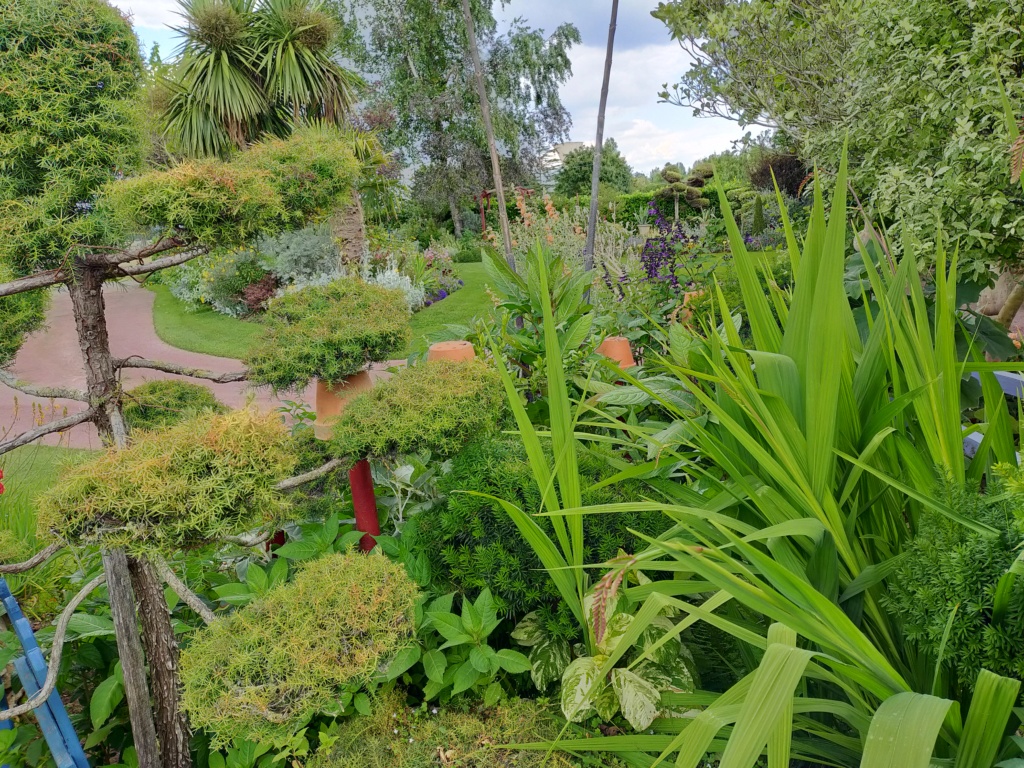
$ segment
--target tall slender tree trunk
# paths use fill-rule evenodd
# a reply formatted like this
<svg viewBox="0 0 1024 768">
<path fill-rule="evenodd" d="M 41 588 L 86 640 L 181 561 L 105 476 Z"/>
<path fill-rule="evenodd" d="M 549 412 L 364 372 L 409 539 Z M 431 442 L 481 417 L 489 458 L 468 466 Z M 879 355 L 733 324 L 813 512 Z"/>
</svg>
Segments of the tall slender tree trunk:
<svg viewBox="0 0 1024 768">
<path fill-rule="evenodd" d="M 356 191 L 353 201 L 344 207 L 332 219 L 332 234 L 339 240 L 340 266 L 345 267 L 358 266 L 361 262 L 368 249 L 368 243 L 366 235 L 365 215 L 360 196 Z"/>
<path fill-rule="evenodd" d="M 594 268 L 594 248 L 597 226 L 599 183 L 602 158 L 604 126 L 613 56 L 614 42 L 617 20 L 618 0 L 612 0 L 611 14 L 607 42 L 602 85 L 597 121 L 597 129 L 592 172 L 590 205 L 586 241 L 583 257 L 585 272 Z"/>
<path fill-rule="evenodd" d="M 122 549 L 103 551 L 103 561 L 108 580 L 108 591 L 135 745 L 139 760 L 139 768 L 190 768 L 191 762 L 187 747 L 189 735 L 186 722 L 165 721 L 159 734 L 154 721 L 138 624 L 129 561 Z M 105 269 L 75 262 L 74 277 L 68 288 L 86 375 L 87 391 L 94 406 L 100 406 L 95 423 L 105 443 L 122 449 L 128 445 L 128 432 L 121 408 L 117 377 L 110 349 L 103 294 Z M 177 708 L 178 677 L 176 664 L 170 668 L 152 663 L 150 670 L 158 697 L 158 709 Z M 147 647 L 157 648 L 175 641 L 169 621 L 163 624 L 156 618 L 146 615 L 143 619 Z M 160 743 L 175 746 L 183 741 L 186 746 L 184 757 L 177 753 L 177 762 L 161 761 Z M 155 590 L 163 594 L 158 583 L 144 583 L 152 574 L 151 570 L 136 582 L 148 592 Z M 141 612 L 148 613 L 149 604 L 144 604 Z M 173 704 L 165 700 L 168 695 L 173 695 Z M 166 612 L 166 604 L 161 604 L 161 610 Z"/>
<path fill-rule="evenodd" d="M 126 556 L 123 550 L 115 549 L 102 552 L 117 647 L 123 674 L 125 695 L 128 704 L 133 738 L 138 760 L 139 768 L 161 768 L 156 732 L 145 671 L 145 661 L 135 613 L 135 600 Z"/>
<path fill-rule="evenodd" d="M 186 714 L 179 708 L 178 673 L 178 648 L 161 583 L 152 564 L 144 559 L 129 558 L 128 565 L 135 594 L 139 604 L 139 614 L 143 628 L 142 639 L 151 674 L 156 717 L 156 727 L 160 750 L 160 763 L 163 768 L 189 768 L 192 764 L 189 746 L 189 728 Z"/>
<path fill-rule="evenodd" d="M 515 260 L 512 251 L 511 237 L 499 159 L 484 75 L 475 33 L 475 27 L 471 12 L 469 0 L 461 0 L 471 58 L 473 64 L 480 103 L 489 149 L 498 206 L 498 215 L 501 226 L 505 256 L 510 269 L 516 270 Z"/>
</svg>

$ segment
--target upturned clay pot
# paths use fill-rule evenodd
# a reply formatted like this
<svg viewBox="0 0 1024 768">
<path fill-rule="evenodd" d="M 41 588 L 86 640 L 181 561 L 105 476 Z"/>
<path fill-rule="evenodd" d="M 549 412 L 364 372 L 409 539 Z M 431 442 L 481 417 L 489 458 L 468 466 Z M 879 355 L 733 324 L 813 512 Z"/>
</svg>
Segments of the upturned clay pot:
<svg viewBox="0 0 1024 768">
<path fill-rule="evenodd" d="M 448 341 L 438 342 L 430 346 L 427 356 L 428 361 L 442 360 L 457 361 L 465 361 L 475 359 L 475 350 L 471 342 L 467 341 L 454 340 Z"/>
<path fill-rule="evenodd" d="M 336 384 L 332 384 L 318 379 L 316 382 L 315 407 L 317 417 L 313 427 L 316 435 L 322 439 L 329 437 L 331 424 L 342 414 L 348 403 L 357 395 L 372 388 L 373 384 L 369 371 L 364 370 L 351 375 L 341 382 Z"/>
<path fill-rule="evenodd" d="M 609 336 L 598 347 L 596 351 L 600 354 L 608 358 L 617 363 L 619 367 L 624 369 L 632 367 L 636 365 L 628 339 L 621 336 Z"/>
</svg>

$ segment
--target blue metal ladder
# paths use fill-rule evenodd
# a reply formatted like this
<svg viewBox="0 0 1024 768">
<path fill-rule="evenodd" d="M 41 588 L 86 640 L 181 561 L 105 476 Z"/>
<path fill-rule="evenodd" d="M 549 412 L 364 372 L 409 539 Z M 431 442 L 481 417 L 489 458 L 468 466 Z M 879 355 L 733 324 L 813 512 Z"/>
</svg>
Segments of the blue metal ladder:
<svg viewBox="0 0 1024 768">
<path fill-rule="evenodd" d="M 58 768 L 89 768 L 89 764 L 59 694 L 56 688 L 43 704 L 34 710 L 41 730 Z M 28 697 L 34 696 L 43 688 L 47 674 L 47 664 L 30 625 L 4 578 L 0 577 L 0 598 L 25 655 L 12 662 Z M 0 684 L 0 708 L 6 709 L 6 693 Z M 10 720 L 0 721 L 0 729 L 8 730 L 14 727 Z"/>
</svg>

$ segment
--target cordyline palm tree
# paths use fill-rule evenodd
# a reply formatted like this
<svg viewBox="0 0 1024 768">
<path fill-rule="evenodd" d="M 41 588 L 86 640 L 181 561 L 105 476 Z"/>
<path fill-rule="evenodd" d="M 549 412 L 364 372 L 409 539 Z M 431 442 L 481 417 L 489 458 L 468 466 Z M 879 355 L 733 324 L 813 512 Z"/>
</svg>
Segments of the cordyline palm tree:
<svg viewBox="0 0 1024 768">
<path fill-rule="evenodd" d="M 337 34 L 337 25 L 317 0 L 179 0 L 184 24 L 176 30 L 186 39 L 173 78 L 165 82 L 171 93 L 164 116 L 165 131 L 188 156 L 220 155 L 234 148 L 242 148 L 265 133 L 283 136 L 304 122 L 321 121 L 340 125 L 354 101 L 360 78 L 332 60 Z"/>
</svg>

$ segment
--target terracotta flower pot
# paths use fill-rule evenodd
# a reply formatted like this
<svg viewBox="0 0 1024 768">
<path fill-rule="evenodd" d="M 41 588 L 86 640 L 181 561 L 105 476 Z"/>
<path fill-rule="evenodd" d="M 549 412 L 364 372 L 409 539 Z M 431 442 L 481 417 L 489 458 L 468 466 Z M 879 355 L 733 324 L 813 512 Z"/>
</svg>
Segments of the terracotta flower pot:
<svg viewBox="0 0 1024 768">
<path fill-rule="evenodd" d="M 475 359 L 475 350 L 471 342 L 454 340 L 456 341 L 449 341 L 439 342 L 430 346 L 427 356 L 428 361 L 442 360 L 459 361 L 465 361 Z"/>
<path fill-rule="evenodd" d="M 329 436 L 331 425 L 344 410 L 348 403 L 357 395 L 372 388 L 373 384 L 369 371 L 364 370 L 351 375 L 338 384 L 332 384 L 318 379 L 316 383 L 315 406 L 317 417 L 314 427 L 317 437 L 323 439 Z"/>
<path fill-rule="evenodd" d="M 625 369 L 636 365 L 628 339 L 621 336 L 609 336 L 598 347 L 596 351 L 600 354 L 608 358 L 617 363 L 619 367 Z"/>
</svg>

